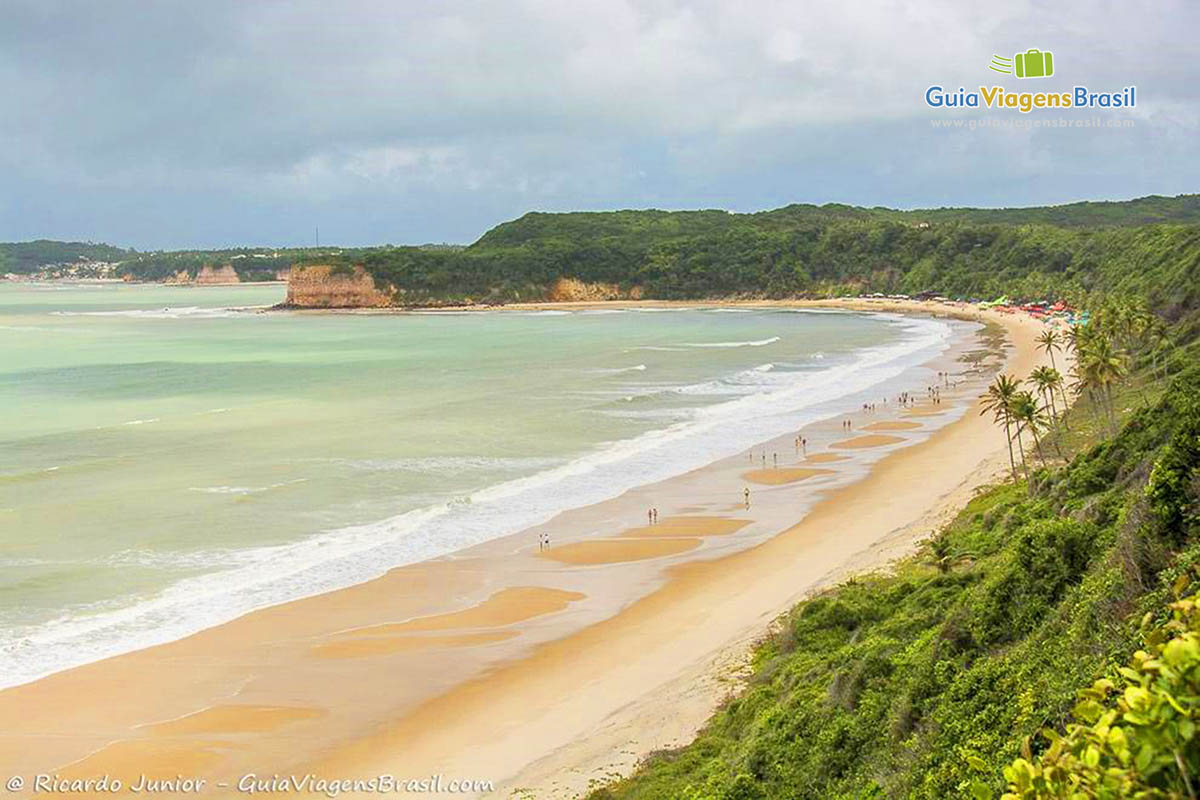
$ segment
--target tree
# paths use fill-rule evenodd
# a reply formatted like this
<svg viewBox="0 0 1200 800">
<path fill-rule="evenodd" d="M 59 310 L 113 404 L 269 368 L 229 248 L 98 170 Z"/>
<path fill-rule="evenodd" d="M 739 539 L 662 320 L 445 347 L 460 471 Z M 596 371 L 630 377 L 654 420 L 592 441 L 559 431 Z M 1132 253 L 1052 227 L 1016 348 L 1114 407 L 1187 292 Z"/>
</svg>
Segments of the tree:
<svg viewBox="0 0 1200 800">
<path fill-rule="evenodd" d="M 1000 373 L 989 387 L 986 394 L 982 398 L 982 406 L 981 415 L 992 413 L 996 422 L 1003 424 L 1009 452 L 1011 470 L 1014 482 L 1018 479 L 1016 465 L 1012 445 L 1012 435 L 1011 430 L 1013 421 L 1012 410 L 1013 401 L 1019 390 L 1019 384 L 1013 377 Z"/>
<path fill-rule="evenodd" d="M 1037 401 L 1030 392 L 1023 391 L 1016 394 L 1012 403 L 1012 415 L 1017 424 L 1017 435 L 1019 447 L 1021 443 L 1021 432 L 1027 430 L 1034 439 L 1036 451 L 1043 468 L 1047 465 L 1042 449 L 1039 434 L 1048 427 L 1048 418 L 1044 410 L 1038 406 Z M 1028 480 L 1028 471 L 1026 467 L 1026 475 Z"/>
<path fill-rule="evenodd" d="M 1043 366 L 1034 370 L 1027 381 L 1036 387 L 1043 401 L 1043 410 L 1049 409 L 1050 420 L 1054 425 L 1061 421 L 1065 424 L 1066 420 L 1064 408 L 1064 415 L 1060 417 L 1055 406 L 1054 393 L 1056 389 L 1061 387 L 1063 380 L 1061 375 L 1055 368 Z M 1053 440 L 1058 456 L 1064 457 L 1057 436 Z"/>
<path fill-rule="evenodd" d="M 1059 352 L 1069 345 L 1068 336 L 1052 328 L 1043 332 L 1037 339 L 1039 348 L 1048 355 L 1051 361 L 1051 369 L 1058 374 L 1055 356 L 1055 352 Z M 1068 405 L 1061 380 L 1057 386 L 1064 408 L 1064 414 Z M 1064 415 L 1063 422 L 1069 428 L 1069 424 Z M 1079 329 L 1074 327 L 1073 331 Z"/>
</svg>

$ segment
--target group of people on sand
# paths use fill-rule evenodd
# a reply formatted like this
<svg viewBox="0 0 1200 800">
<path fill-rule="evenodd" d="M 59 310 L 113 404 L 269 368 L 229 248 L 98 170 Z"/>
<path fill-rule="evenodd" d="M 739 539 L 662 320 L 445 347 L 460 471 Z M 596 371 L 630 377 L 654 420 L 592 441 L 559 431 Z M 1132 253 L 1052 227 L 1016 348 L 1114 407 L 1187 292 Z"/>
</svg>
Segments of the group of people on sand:
<svg viewBox="0 0 1200 800">
<path fill-rule="evenodd" d="M 764 450 L 760 455 L 761 464 L 762 468 L 766 469 L 766 451 Z M 772 453 L 772 459 L 774 467 L 778 467 L 778 453 Z M 754 454 L 751 449 L 748 454 L 750 462 L 753 463 L 754 459 Z"/>
<path fill-rule="evenodd" d="M 539 533 L 539 550 L 545 550 L 550 548 L 550 537 L 548 533 Z"/>
<path fill-rule="evenodd" d="M 650 508 L 647 512 L 648 525 L 652 525 L 657 524 L 658 520 L 658 513 L 657 508 Z"/>
<path fill-rule="evenodd" d="M 930 402 L 934 404 L 940 404 L 941 400 L 940 395 L 940 387 L 934 386 L 926 387 Z"/>
</svg>

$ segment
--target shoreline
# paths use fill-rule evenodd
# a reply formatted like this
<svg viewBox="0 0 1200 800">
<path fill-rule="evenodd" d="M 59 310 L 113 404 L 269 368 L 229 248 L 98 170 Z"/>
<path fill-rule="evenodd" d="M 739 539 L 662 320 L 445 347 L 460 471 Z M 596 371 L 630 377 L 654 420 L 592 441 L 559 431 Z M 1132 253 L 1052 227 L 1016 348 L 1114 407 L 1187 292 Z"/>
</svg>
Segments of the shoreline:
<svg viewBox="0 0 1200 800">
<path fill-rule="evenodd" d="M 517 695 L 535 701 L 510 710 L 533 725 L 546 725 L 545 715 L 529 720 L 547 681 L 536 680 L 548 655 L 598 641 L 614 650 L 645 635 L 627 622 L 657 608 L 641 625 L 658 626 L 664 619 L 705 602 L 725 579 L 695 582 L 721 565 L 741 570 L 748 554 L 778 549 L 829 507 L 845 506 L 860 488 L 927 452 L 973 417 L 969 402 L 964 416 L 929 435 L 928 440 L 892 451 L 871 462 L 867 476 L 821 494 L 799 525 L 793 508 L 784 533 L 764 535 L 748 548 L 724 553 L 714 541 L 731 534 L 704 530 L 695 523 L 660 540 L 610 519 L 593 520 L 607 528 L 627 580 L 641 595 L 632 602 L 606 591 L 596 572 L 609 556 L 586 555 L 541 557 L 516 541 L 521 534 L 492 541 L 446 558 L 402 567 L 374 581 L 264 609 L 177 641 L 79 667 L 0 693 L 0 718 L 11 721 L 3 738 L 14 747 L 29 740 L 20 733 L 52 707 L 70 718 L 51 727 L 83 723 L 70 746 L 65 736 L 44 749 L 44 766 L 77 773 L 114 772 L 148 761 L 177 772 L 203 774 L 238 767 L 268 771 L 291 764 L 322 765 L 341 774 L 382 769 L 399 775 L 427 773 L 435 766 L 450 775 L 512 781 L 513 787 L 542 784 L 536 775 L 562 772 L 555 764 L 581 755 L 560 740 L 591 750 L 601 738 L 552 726 L 535 739 L 551 747 L 548 752 L 495 753 L 488 768 L 438 758 L 432 742 L 441 742 L 446 753 L 472 748 L 452 736 L 497 738 L 491 724 L 482 726 L 462 714 L 462 698 L 491 698 L 508 709 Z M 618 685 L 614 695 L 588 689 L 586 713 L 561 715 L 602 725 L 612 712 L 637 706 L 634 686 L 663 687 L 662 673 L 694 672 L 697 665 L 728 651 L 729 637 L 714 650 L 711 629 L 702 647 L 689 640 L 682 663 L 654 661 L 653 677 Z M 366 709 L 381 698 L 366 686 L 341 687 L 321 703 L 313 702 L 314 681 L 358 677 L 373 683 L 394 666 L 406 670 L 405 677 L 432 689 L 425 692 L 388 691 L 384 708 Z M 755 602 L 741 602 L 720 631 L 738 630 L 742 645 L 760 636 L 771 618 L 789 608 L 757 590 Z M 146 675 L 160 702 L 115 706 L 122 694 L 78 709 L 74 700 L 111 689 L 115 678 Z M 684 306 L 803 306 L 930 313 L 930 304 L 863 301 L 859 309 L 846 302 L 749 302 L 679 304 Z M 693 696 L 688 723 L 668 729 L 680 737 L 706 719 L 716 701 L 688 680 Z M 446 617 L 449 607 L 475 609 L 466 621 L 426 623 L 422 631 L 392 631 L 398 620 Z M 1035 323 L 971 310 L 941 308 L 942 315 L 998 321 L 1014 332 Z M 610 663 L 607 672 L 576 653 L 569 660 L 572 669 L 591 671 L 594 681 L 609 681 L 622 665 Z M 463 668 L 462 650 L 495 654 L 481 675 Z M 406 725 L 436 712 L 437 721 L 420 729 L 422 750 L 407 744 Z M 697 555 L 659 572 L 651 556 L 671 555 L 661 548 Z M 855 555 L 841 549 L 821 562 L 835 571 L 849 565 Z M 518 655 L 502 656 L 518 633 L 499 629 L 524 622 Z M 529 308 L 617 307 L 617 302 L 581 304 L 530 304 Z M 183 692 L 178 678 L 154 672 L 172 664 L 189 675 Z M 493 569 L 501 559 L 526 562 L 516 573 Z M 926 494 L 904 500 L 905 507 L 925 512 Z M 583 568 L 571 587 L 561 572 L 582 563 Z M 727 501 L 717 516 L 732 517 L 738 504 Z M 378 753 L 406 751 L 403 762 L 380 757 Z M 805 593 L 830 573 L 806 577 Z M 375 668 L 365 668 L 362 657 L 383 658 Z M 824 479 L 815 469 L 799 485 Z M 519 601 L 505 591 L 525 587 Z M 550 672 L 553 680 L 564 671 L 558 662 Z M 1015 357 L 1030 356 L 1018 341 Z M 581 518 L 588 508 L 563 515 Z M 348 705 L 364 713 L 341 714 Z M 881 539 L 866 537 L 864 550 Z M 643 751 L 664 743 L 646 741 Z M 770 573 L 770 563 L 754 569 Z M 755 493 L 775 490 L 764 484 Z"/>
<path fill-rule="evenodd" d="M 326 772 L 394 770 L 448 751 L 470 755 L 436 761 L 437 769 L 462 771 L 464 762 L 490 764 L 494 771 L 521 762 L 487 797 L 506 797 L 521 789 L 538 798 L 574 798 L 586 793 L 596 782 L 627 774 L 648 754 L 688 743 L 724 700 L 739 692 L 753 648 L 796 603 L 853 575 L 880 569 L 909 553 L 966 505 L 979 487 L 1005 475 L 1009 468 L 1002 433 L 980 415 L 974 399 L 963 416 L 918 445 L 889 452 L 863 479 L 829 493 L 798 522 L 760 545 L 715 561 L 695 561 L 670 568 L 669 583 L 608 619 L 569 638 L 542 645 L 534 656 L 496 670 L 430 702 L 369 741 L 355 742 L 319 765 Z M 1000 370 L 1023 374 L 1043 360 L 1032 339 L 1043 326 L 1030 318 L 957 308 L 941 308 L 945 315 L 991 321 L 1004 326 L 1012 347 Z M 521 742 L 499 741 L 474 729 L 471 720 L 499 714 L 524 733 Z M 894 301 L 814 301 L 817 306 L 893 311 L 922 311 Z M 819 553 L 827 557 L 814 564 L 801 559 Z M 573 692 L 574 683 L 588 686 L 587 696 Z M 844 523 L 855 532 L 849 543 Z M 528 757 L 534 746 L 541 756 Z"/>
</svg>

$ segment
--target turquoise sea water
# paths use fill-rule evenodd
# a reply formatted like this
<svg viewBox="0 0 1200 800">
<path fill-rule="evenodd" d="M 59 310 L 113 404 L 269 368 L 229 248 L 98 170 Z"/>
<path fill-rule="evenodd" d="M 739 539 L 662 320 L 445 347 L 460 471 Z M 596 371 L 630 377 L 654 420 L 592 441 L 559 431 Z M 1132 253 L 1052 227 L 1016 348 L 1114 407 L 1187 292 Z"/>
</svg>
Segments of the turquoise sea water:
<svg viewBox="0 0 1200 800">
<path fill-rule="evenodd" d="M 0 283 L 0 680 L 12 685 L 71 665 L 183 635 L 264 605 L 365 580 L 397 564 L 428 558 L 536 524 L 561 510 L 609 498 L 628 488 L 686 471 L 852 405 L 863 392 L 944 349 L 951 329 L 945 323 L 872 315 L 769 309 L 620 310 L 359 315 L 264 313 L 232 309 L 281 301 L 283 287 L 68 286 Z"/>
</svg>

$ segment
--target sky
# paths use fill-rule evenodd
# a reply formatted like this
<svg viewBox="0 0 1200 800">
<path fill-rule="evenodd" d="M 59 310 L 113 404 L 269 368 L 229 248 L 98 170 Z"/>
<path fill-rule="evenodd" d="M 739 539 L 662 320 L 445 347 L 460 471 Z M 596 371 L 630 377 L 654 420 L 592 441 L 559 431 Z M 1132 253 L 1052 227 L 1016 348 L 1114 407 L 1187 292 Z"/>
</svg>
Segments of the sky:
<svg viewBox="0 0 1200 800">
<path fill-rule="evenodd" d="M 1200 21 L 1198 2 L 962 2 L 563 0 L 333 2 L 4 0 L 0 11 L 0 241 L 46 238 L 104 241 L 140 249 L 312 244 L 319 226 L 321 243 L 353 245 L 472 241 L 493 225 L 529 211 L 714 208 L 752 212 L 797 202 L 902 207 L 1034 205 L 1200 192 L 1200 67 L 1191 49 Z M 1111 91 L 1137 86 L 1134 110 L 1019 112 L 929 108 L 924 97 L 931 84 L 952 90 L 998 85 L 1010 91 Z M 988 70 L 992 55 L 1010 56 L 1031 48 L 1053 52 L 1055 75 L 1024 80 Z M 1014 127 L 1054 119 L 1129 120 L 1128 127 Z M 992 121 L 992 128 L 934 128 L 942 119 Z"/>
</svg>

